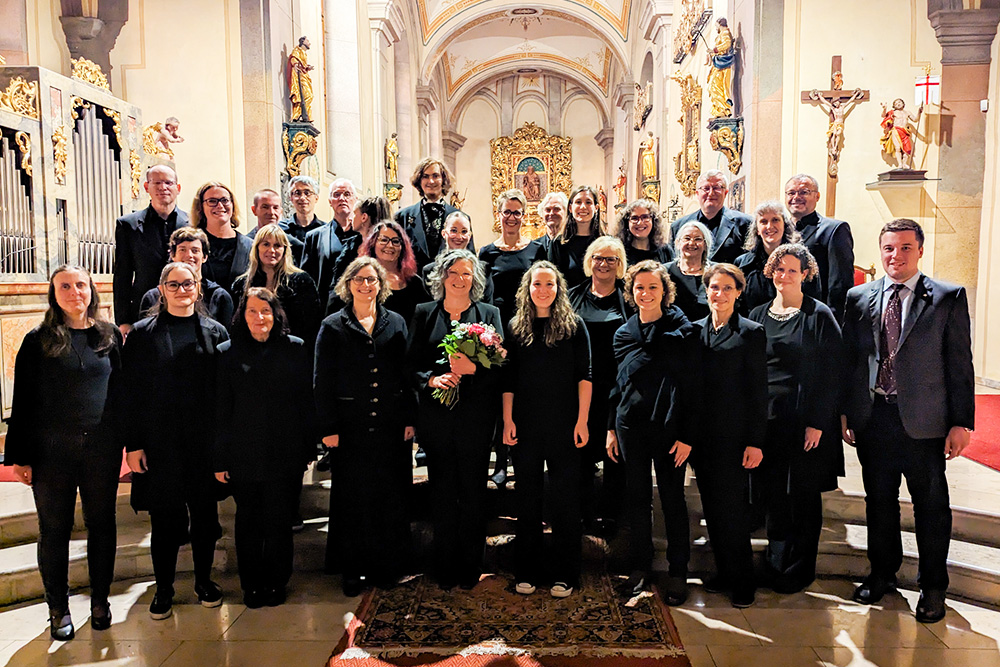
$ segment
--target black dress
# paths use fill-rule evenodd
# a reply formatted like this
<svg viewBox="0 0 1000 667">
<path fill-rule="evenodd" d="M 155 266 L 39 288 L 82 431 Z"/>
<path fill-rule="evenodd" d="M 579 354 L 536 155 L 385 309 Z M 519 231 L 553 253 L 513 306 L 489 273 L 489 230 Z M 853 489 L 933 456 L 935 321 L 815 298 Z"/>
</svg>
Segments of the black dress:
<svg viewBox="0 0 1000 667">
<path fill-rule="evenodd" d="M 523 276 L 535 261 L 547 259 L 542 245 L 536 241 L 531 241 L 521 250 L 502 250 L 492 243 L 480 249 L 479 258 L 494 282 L 493 304 L 500 310 L 501 320 L 506 323 L 512 318 L 516 307 L 515 297 Z"/>
<path fill-rule="evenodd" d="M 676 297 L 673 305 L 677 306 L 688 318 L 692 322 L 702 319 L 710 314 L 707 299 L 706 289 L 703 283 L 702 275 L 687 275 L 682 272 L 679 265 L 679 260 L 674 260 L 666 265 L 670 277 L 676 288 Z M 704 268 L 707 269 L 710 264 L 706 264 Z"/>
<path fill-rule="evenodd" d="M 406 360 L 407 326 L 400 315 L 380 305 L 371 335 L 358 322 L 351 307 L 346 307 L 323 320 L 316 345 L 314 381 L 320 436 L 339 435 L 339 446 L 332 451 L 331 467 L 334 478 L 330 500 L 331 525 L 327 543 L 328 563 L 340 558 L 345 579 L 367 576 L 379 583 L 392 583 L 406 568 L 409 540 L 408 490 L 412 483 L 411 449 L 404 437 L 405 427 L 416 425 L 416 398 Z"/>
<path fill-rule="evenodd" d="M 584 272 L 583 260 L 590 243 L 595 240 L 594 236 L 577 234 L 564 243 L 561 234 L 549 244 L 548 259 L 558 268 L 565 278 L 569 289 L 589 279 Z"/>
<path fill-rule="evenodd" d="M 665 244 L 659 247 L 647 250 L 637 248 L 629 244 L 625 248 L 628 266 L 632 266 L 641 261 L 648 260 L 653 260 L 665 264 L 670 263 L 673 259 L 673 249 L 669 244 Z"/>
<path fill-rule="evenodd" d="M 482 474 L 488 465 L 490 446 L 500 408 L 500 370 L 479 368 L 475 374 L 462 377 L 458 402 L 451 410 L 434 398 L 427 380 L 448 371 L 448 364 L 440 364 L 443 352 L 437 345 L 454 328 L 442 301 L 418 305 L 409 331 L 408 354 L 418 392 L 419 406 L 417 438 L 426 453 L 434 519 L 435 574 L 445 586 L 456 582 L 470 583 L 478 579 L 486 537 L 485 486 Z M 474 302 L 460 317 L 461 322 L 490 324 L 499 332 L 503 330 L 497 307 Z"/>
<path fill-rule="evenodd" d="M 802 588 L 814 579 L 818 545 L 822 523 L 822 492 L 837 489 L 837 477 L 844 472 L 844 459 L 838 417 L 839 372 L 843 358 L 841 333 L 830 308 L 805 295 L 800 311 L 789 317 L 772 315 L 769 304 L 758 305 L 748 318 L 763 325 L 767 335 L 768 404 L 767 455 L 753 477 L 760 480 L 767 516 L 769 546 L 766 559 L 772 570 L 790 583 L 789 589 Z M 803 449 L 806 426 L 822 430 L 819 446 L 807 452 Z"/>
<path fill-rule="evenodd" d="M 311 276 L 303 271 L 296 271 L 286 275 L 287 282 L 278 284 L 276 294 L 285 312 L 290 335 L 301 338 L 308 349 L 312 350 L 321 317 L 320 305 L 316 285 Z M 233 285 L 233 291 L 242 302 L 245 292 L 245 276 L 240 276 Z M 251 283 L 251 287 L 267 287 L 267 276 L 262 270 L 258 270 Z"/>
<path fill-rule="evenodd" d="M 618 522 L 625 483 L 624 466 L 609 459 L 605 445 L 610 397 L 615 385 L 617 369 L 614 353 L 614 337 L 616 332 L 627 320 L 631 312 L 624 299 L 623 286 L 620 282 L 609 296 L 600 297 L 591 292 L 592 283 L 587 281 L 570 290 L 568 294 L 571 304 L 586 326 L 590 338 L 592 378 L 592 395 L 588 420 L 591 441 L 581 450 L 581 507 L 585 525 L 597 518 L 607 521 Z M 594 488 L 598 462 L 602 462 L 603 474 L 600 491 Z"/>
<path fill-rule="evenodd" d="M 533 323 L 533 342 L 529 345 L 522 344 L 509 330 L 505 339 L 508 355 L 504 373 L 504 393 L 514 394 L 512 417 L 516 428 L 517 444 L 511 448 L 517 474 L 516 497 L 517 513 L 515 550 L 517 582 L 536 583 L 540 581 L 565 583 L 574 588 L 578 584 L 581 557 L 580 476 L 580 453 L 574 443 L 574 429 L 579 411 L 579 382 L 591 380 L 590 347 L 587 329 L 579 319 L 574 335 L 549 347 L 544 341 L 547 318 L 537 318 Z M 546 466 L 550 490 L 549 518 L 553 533 L 554 545 L 549 571 L 543 566 L 543 505 Z"/>
<path fill-rule="evenodd" d="M 244 334 L 220 344 L 216 396 L 216 437 L 213 455 L 215 472 L 228 471 L 237 509 L 235 521 L 235 544 L 242 590 L 255 593 L 285 589 L 292 572 L 293 540 L 292 526 L 297 514 L 299 488 L 305 467 L 315 450 L 314 414 L 311 385 L 312 353 L 298 337 L 274 336 L 263 344 Z M 266 397 L 267 409 L 262 409 L 261 398 Z"/>
<path fill-rule="evenodd" d="M 51 358 L 43 354 L 39 327 L 27 333 L 16 355 L 11 415 L 5 442 L 4 465 L 32 466 L 32 489 L 39 520 L 38 560 L 48 606 L 51 611 L 68 611 L 68 558 L 78 487 L 86 519 L 88 564 L 92 603 L 106 602 L 113 577 L 116 548 L 116 501 L 122 446 L 114 431 L 117 386 L 121 379 L 121 334 L 115 326 L 102 322 L 85 329 L 70 329 L 71 346 L 61 357 Z M 102 331 L 113 333 L 112 344 L 99 352 Z"/>
<path fill-rule="evenodd" d="M 758 242 L 757 250 L 744 253 L 735 260 L 735 265 L 743 271 L 746 282 L 746 286 L 741 295 L 737 305 L 738 312 L 745 316 L 755 308 L 763 304 L 771 303 L 776 296 L 773 280 L 766 278 L 763 273 L 764 267 L 768 258 L 762 244 Z"/>
</svg>

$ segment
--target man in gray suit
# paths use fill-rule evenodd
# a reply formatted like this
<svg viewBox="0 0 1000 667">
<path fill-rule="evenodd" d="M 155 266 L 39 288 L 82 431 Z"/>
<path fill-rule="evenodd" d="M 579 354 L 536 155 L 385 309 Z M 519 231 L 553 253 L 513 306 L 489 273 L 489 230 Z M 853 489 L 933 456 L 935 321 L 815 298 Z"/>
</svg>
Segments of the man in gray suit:
<svg viewBox="0 0 1000 667">
<path fill-rule="evenodd" d="M 744 245 L 748 231 L 753 224 L 753 219 L 747 214 L 728 208 L 724 205 L 729 188 L 725 174 L 719 170 L 708 170 L 701 175 L 696 184 L 696 194 L 699 205 L 699 210 L 678 219 L 671 224 L 671 235 L 670 244 L 674 242 L 681 227 L 685 224 L 692 221 L 703 223 L 712 233 L 711 253 L 708 259 L 713 262 L 724 262 L 733 263 L 737 257 L 744 252 Z"/>
<path fill-rule="evenodd" d="M 899 503 L 900 478 L 905 476 L 913 503 L 918 550 L 920 598 L 916 610 L 917 621 L 931 623 L 945 616 L 945 593 L 948 586 L 947 560 L 952 522 L 945 462 L 959 455 L 968 444 L 974 423 L 974 378 L 967 293 L 963 287 L 931 279 L 920 272 L 917 264 L 923 253 L 924 232 L 918 224 L 910 219 L 897 219 L 885 224 L 879 235 L 880 254 L 886 277 L 851 289 L 847 294 L 843 334 L 848 357 L 842 421 L 844 441 L 857 447 L 865 487 L 870 573 L 854 593 L 854 600 L 867 604 L 877 603 L 896 582 L 896 574 L 902 562 Z"/>
</svg>

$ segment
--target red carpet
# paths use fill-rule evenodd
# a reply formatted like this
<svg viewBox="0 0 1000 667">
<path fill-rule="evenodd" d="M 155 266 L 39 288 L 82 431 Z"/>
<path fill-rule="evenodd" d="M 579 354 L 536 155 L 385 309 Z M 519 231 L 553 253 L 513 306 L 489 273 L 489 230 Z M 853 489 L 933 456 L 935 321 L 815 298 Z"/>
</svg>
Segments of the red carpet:
<svg viewBox="0 0 1000 667">
<path fill-rule="evenodd" d="M 972 433 L 970 445 L 963 452 L 963 456 L 995 470 L 1000 471 L 1000 395 L 989 395 L 981 394 L 976 396 L 976 430 Z"/>
</svg>

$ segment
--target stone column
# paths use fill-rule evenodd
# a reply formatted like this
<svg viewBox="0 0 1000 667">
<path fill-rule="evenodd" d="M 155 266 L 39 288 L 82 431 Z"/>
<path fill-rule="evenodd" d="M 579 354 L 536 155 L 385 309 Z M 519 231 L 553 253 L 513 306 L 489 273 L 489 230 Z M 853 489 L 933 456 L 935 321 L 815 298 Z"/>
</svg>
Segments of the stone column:
<svg viewBox="0 0 1000 667">
<path fill-rule="evenodd" d="M 940 146 L 935 228 L 928 241 L 933 243 L 934 259 L 933 275 L 966 286 L 973 311 L 978 280 L 978 263 L 985 161 L 986 119 L 979 102 L 988 97 L 992 42 L 1000 19 L 1000 9 L 938 9 L 943 5 L 951 5 L 941 0 L 931 0 L 928 4 L 928 16 L 942 49 L 941 102 L 942 114 L 942 134 L 948 137 Z"/>
<path fill-rule="evenodd" d="M 98 5 L 97 15 L 86 15 L 80 4 L 62 2 L 63 12 L 59 18 L 65 35 L 68 49 L 72 58 L 85 58 L 98 64 L 105 75 L 110 79 L 111 68 L 110 53 L 114 47 L 119 33 L 128 19 L 128 0 L 102 0 Z"/>
<path fill-rule="evenodd" d="M 459 133 L 449 129 L 442 132 L 442 142 L 443 154 L 441 158 L 444 163 L 453 174 L 457 174 L 456 167 L 456 159 L 457 151 L 463 147 L 467 138 Z"/>
<path fill-rule="evenodd" d="M 440 145 L 440 130 L 437 117 L 438 97 L 433 87 L 423 84 L 418 84 L 416 88 L 416 102 L 422 130 L 421 153 L 420 159 L 431 156 L 440 157 L 435 151 L 435 145 Z M 436 133 L 438 137 L 434 138 Z"/>
<path fill-rule="evenodd" d="M 270 2 L 266 0 L 240 0 L 240 49 L 242 78 L 244 134 L 243 143 L 246 179 L 246 196 L 241 204 L 246 208 L 253 194 L 262 187 L 275 187 L 281 181 L 280 174 L 284 163 L 278 129 L 284 114 L 284 98 L 275 96 L 275 63 L 272 57 Z M 314 101 L 313 114 L 320 111 L 318 102 Z M 289 206 L 286 195 L 282 193 L 283 201 Z M 278 90 L 285 90 L 282 84 Z"/>
<path fill-rule="evenodd" d="M 387 139 L 394 130 L 395 110 L 394 78 L 395 60 L 390 50 L 399 40 L 403 27 L 403 20 L 399 7 L 391 3 L 379 2 L 368 2 L 368 14 L 371 37 L 372 97 L 375 121 L 371 129 L 370 145 L 374 146 L 377 158 L 372 165 L 372 179 L 366 178 L 366 183 L 371 182 L 373 191 L 380 192 L 386 180 L 386 174 L 384 166 L 384 147 Z"/>
<path fill-rule="evenodd" d="M 614 205 L 617 202 L 612 202 L 613 192 L 611 185 L 615 180 L 613 175 L 614 163 L 614 129 L 609 126 L 605 126 L 594 136 L 594 140 L 604 152 L 604 172 L 602 182 L 608 197 L 608 202 L 610 210 L 608 215 L 613 215 Z"/>
<path fill-rule="evenodd" d="M 634 100 L 634 86 L 632 82 L 622 82 L 616 86 L 613 99 L 614 108 L 613 112 L 615 116 L 613 120 L 614 144 L 615 148 L 612 166 L 613 177 L 612 182 L 617 181 L 618 169 L 624 156 L 626 174 L 628 181 L 626 192 L 626 202 L 633 198 L 633 194 L 639 190 L 636 180 L 639 176 L 636 172 L 636 161 L 633 157 L 634 135 L 631 125 Z M 613 208 L 614 204 L 618 203 L 613 191 L 609 195 L 609 207 Z"/>
</svg>

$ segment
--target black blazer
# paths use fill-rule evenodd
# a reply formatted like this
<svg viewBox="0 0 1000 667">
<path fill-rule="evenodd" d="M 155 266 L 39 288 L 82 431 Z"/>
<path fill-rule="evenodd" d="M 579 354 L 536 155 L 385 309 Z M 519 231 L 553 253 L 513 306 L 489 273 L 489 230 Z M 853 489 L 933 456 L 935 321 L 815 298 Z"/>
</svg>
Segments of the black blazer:
<svg viewBox="0 0 1000 667">
<path fill-rule="evenodd" d="M 700 329 L 689 321 L 678 308 L 672 306 L 665 310 L 661 318 L 647 327 L 640 326 L 639 315 L 634 315 L 615 333 L 614 348 L 618 369 L 615 388 L 612 393 L 608 429 L 614 429 L 616 422 L 631 428 L 653 428 L 663 434 L 662 445 L 668 450 L 677 439 L 693 447 L 697 446 L 702 394 Z"/>
<path fill-rule="evenodd" d="M 113 284 L 113 294 L 115 322 L 119 324 L 131 324 L 141 319 L 140 302 L 144 294 L 158 284 L 162 269 L 169 261 L 166 243 L 160 244 L 160 240 L 151 234 L 144 234 L 147 216 L 159 216 L 150 205 L 145 209 L 122 216 L 115 222 L 115 254 Z M 189 224 L 188 215 L 179 208 L 175 208 L 173 220 L 165 224 L 164 241 L 168 240 L 173 231 Z"/>
<path fill-rule="evenodd" d="M 276 294 L 286 314 L 289 333 L 302 339 L 308 349 L 312 350 L 322 314 L 321 306 L 314 281 L 305 271 L 298 271 L 287 275 L 287 284 L 279 284 Z M 239 277 L 234 284 L 233 289 L 241 303 L 245 291 L 246 275 Z M 262 270 L 258 270 L 251 283 L 252 287 L 265 287 L 268 279 Z"/>
<path fill-rule="evenodd" d="M 245 333 L 237 338 L 223 342 L 218 347 L 218 372 L 214 400 L 216 411 L 216 435 L 213 451 L 214 472 L 228 471 L 234 481 L 270 483 L 274 477 L 286 479 L 300 476 L 315 453 L 316 433 L 311 381 L 312 354 L 299 337 L 274 335 L 264 343 L 259 343 Z"/>
<path fill-rule="evenodd" d="M 326 303 L 335 284 L 334 277 L 334 267 L 343 248 L 341 237 L 338 233 L 339 225 L 334 221 L 308 233 L 305 238 L 301 263 L 299 267 L 313 278 L 321 303 Z"/>
<path fill-rule="evenodd" d="M 700 443 L 710 443 L 713 449 L 721 447 L 741 454 L 745 447 L 765 448 L 768 402 L 766 336 L 763 326 L 734 313 L 725 329 L 715 335 L 710 315 L 694 323 L 701 328 L 700 337 L 702 347 L 700 375 L 703 381 L 702 406 L 717 405 L 718 409 L 705 410 L 699 434 Z"/>
<path fill-rule="evenodd" d="M 707 293 L 701 276 L 686 276 L 679 267 L 679 260 L 675 260 L 666 264 L 667 271 L 676 289 L 676 297 L 672 305 L 678 307 L 692 322 L 702 319 L 710 313 L 707 301 Z M 707 262 L 705 267 L 706 271 L 711 262 Z M 691 283 L 696 283 L 693 288 Z"/>
<path fill-rule="evenodd" d="M 341 434 L 363 437 L 388 429 L 397 429 L 394 439 L 403 442 L 403 427 L 416 425 L 416 392 L 412 384 L 407 361 L 407 325 L 399 314 L 379 305 L 372 333 L 368 333 L 357 320 L 351 307 L 345 307 L 323 320 L 315 347 L 314 380 L 316 406 L 320 437 Z"/>
<path fill-rule="evenodd" d="M 721 219 L 719 225 L 713 232 L 713 244 L 712 251 L 708 259 L 714 262 L 727 262 L 732 263 L 743 251 L 743 247 L 748 231 L 753 225 L 752 217 L 742 212 L 723 207 Z M 675 240 L 680 229 L 685 224 L 692 221 L 699 222 L 704 221 L 699 216 L 701 212 L 696 211 L 674 221 L 671 225 L 671 244 Z"/>
<path fill-rule="evenodd" d="M 908 435 L 915 439 L 944 438 L 952 426 L 974 428 L 974 380 L 968 302 L 965 288 L 920 275 L 901 336 L 895 362 L 898 404 L 901 420 Z M 844 339 L 847 352 L 847 367 L 843 404 L 849 427 L 857 432 L 865 429 L 870 419 L 880 355 L 879 347 L 882 318 L 882 293 L 885 277 L 854 288 L 848 292 L 844 322 Z"/>
<path fill-rule="evenodd" d="M 843 320 L 845 302 L 847 293 L 854 285 L 854 260 L 853 241 L 849 224 L 843 221 L 825 217 L 815 212 L 796 222 L 796 229 L 802 236 L 802 244 L 806 246 L 816 259 L 820 274 L 814 280 L 804 286 L 808 293 L 829 306 L 839 322 Z"/>
<path fill-rule="evenodd" d="M 758 243 L 757 248 L 753 251 L 749 251 L 741 255 L 735 260 L 734 264 L 743 271 L 746 282 L 746 286 L 741 295 L 737 305 L 738 312 L 745 316 L 756 307 L 773 301 L 776 295 L 773 280 L 766 278 L 762 273 L 768 257 L 762 243 Z M 802 286 L 805 289 L 809 282 Z"/>
<path fill-rule="evenodd" d="M 229 292 L 213 281 L 203 278 L 202 283 L 202 298 L 208 312 L 209 317 L 225 326 L 227 330 L 231 327 L 234 311 L 233 299 Z M 159 289 L 155 287 L 144 293 L 140 306 L 140 312 L 144 314 L 159 302 Z"/>
<path fill-rule="evenodd" d="M 418 266 L 421 268 L 434 261 L 436 254 L 430 253 L 429 246 L 424 227 L 424 217 L 421 200 L 416 203 L 402 209 L 396 213 L 395 220 L 407 233 L 411 242 Z M 459 209 L 447 203 L 444 203 L 444 218 Z M 467 247 L 471 252 L 476 253 L 474 242 L 470 231 L 470 239 Z"/>
<path fill-rule="evenodd" d="M 314 214 L 310 224 L 305 227 L 300 226 L 293 214 L 291 218 L 282 220 L 277 223 L 279 227 L 285 232 L 288 238 L 292 253 L 294 263 L 296 267 L 301 268 L 302 258 L 304 247 L 304 240 L 308 233 L 328 224 L 321 220 Z"/>
<path fill-rule="evenodd" d="M 219 276 L 211 275 L 207 277 L 225 287 L 235 303 L 239 303 L 240 294 L 233 289 L 233 285 L 237 278 L 248 270 L 253 241 L 251 238 L 237 231 L 237 241 L 236 250 L 231 264 L 228 273 Z M 202 267 L 203 274 L 209 266 L 207 262 Z"/>
</svg>

